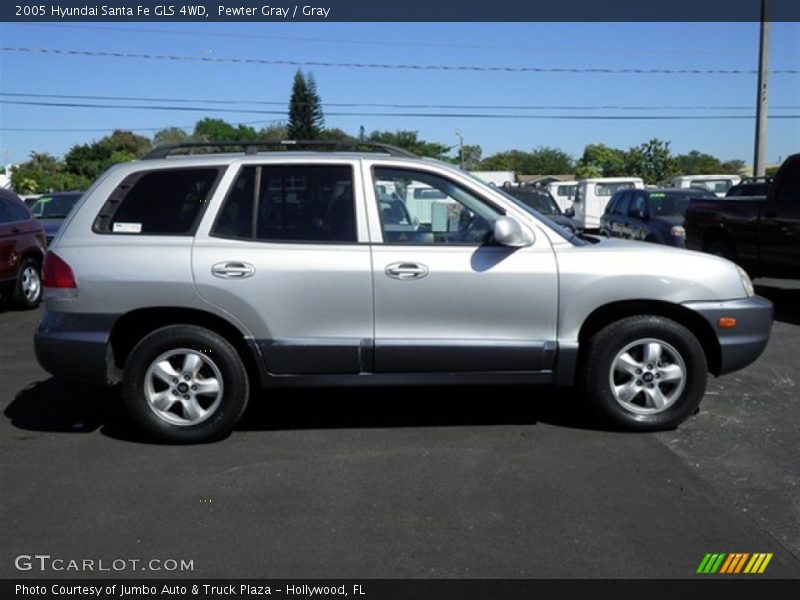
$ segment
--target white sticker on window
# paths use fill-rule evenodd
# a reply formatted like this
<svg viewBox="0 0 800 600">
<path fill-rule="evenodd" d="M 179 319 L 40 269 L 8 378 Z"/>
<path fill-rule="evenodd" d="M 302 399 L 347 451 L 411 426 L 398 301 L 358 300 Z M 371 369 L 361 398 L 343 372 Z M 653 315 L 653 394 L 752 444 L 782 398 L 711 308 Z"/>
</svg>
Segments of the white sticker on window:
<svg viewBox="0 0 800 600">
<path fill-rule="evenodd" d="M 118 233 L 141 233 L 142 227 L 142 223 L 137 223 L 115 222 L 113 225 L 113 232 Z"/>
</svg>

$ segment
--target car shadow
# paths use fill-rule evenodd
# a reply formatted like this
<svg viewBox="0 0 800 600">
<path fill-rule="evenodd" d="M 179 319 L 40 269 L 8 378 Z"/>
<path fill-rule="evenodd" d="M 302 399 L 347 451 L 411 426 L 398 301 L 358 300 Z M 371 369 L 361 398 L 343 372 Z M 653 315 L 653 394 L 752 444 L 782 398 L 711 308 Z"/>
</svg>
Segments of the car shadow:
<svg viewBox="0 0 800 600">
<path fill-rule="evenodd" d="M 115 416 L 120 411 L 114 390 L 51 377 L 45 380 L 32 383 L 19 391 L 3 413 L 10 420 L 13 426 L 23 430 L 61 432 L 88 433 L 96 430 Z"/>
<path fill-rule="evenodd" d="M 236 428 L 240 431 L 268 431 L 283 430 L 502 425 L 532 425 L 544 423 L 567 428 L 601 431 L 607 429 L 587 413 L 580 398 L 571 390 L 539 386 L 438 386 L 434 387 L 273 389 L 256 393 Z M 29 431 L 83 433 L 99 431 L 108 438 L 144 444 L 150 441 L 130 424 L 123 411 L 118 390 L 53 378 L 29 384 L 19 392 L 4 413 L 15 428 Z"/>
<path fill-rule="evenodd" d="M 774 308 L 774 320 L 796 325 L 800 325 L 800 288 L 790 288 L 756 284 L 755 289 L 757 294 L 766 298 L 773 302 Z"/>
</svg>

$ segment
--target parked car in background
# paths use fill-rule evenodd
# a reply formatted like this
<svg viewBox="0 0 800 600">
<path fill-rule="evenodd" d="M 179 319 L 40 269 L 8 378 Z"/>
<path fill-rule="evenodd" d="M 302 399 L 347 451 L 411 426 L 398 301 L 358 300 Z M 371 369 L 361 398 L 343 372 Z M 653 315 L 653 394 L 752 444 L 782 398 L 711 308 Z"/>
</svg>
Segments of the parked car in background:
<svg viewBox="0 0 800 600">
<path fill-rule="evenodd" d="M 571 233 L 575 233 L 577 229 L 572 219 L 565 215 L 551 195 L 546 189 L 528 186 L 501 187 L 501 191 L 530 208 L 547 217 L 554 222 L 563 227 Z"/>
<path fill-rule="evenodd" d="M 617 237 L 681 247 L 685 245 L 684 215 L 692 197 L 716 197 L 711 191 L 702 190 L 665 188 L 661 189 L 627 190 L 617 192 L 609 202 L 601 221 L 600 233 L 609 237 Z"/>
<path fill-rule="evenodd" d="M 737 175 L 722 174 L 720 175 L 699 175 L 679 176 L 673 177 L 670 183 L 671 187 L 680 188 L 692 188 L 709 190 L 719 197 L 724 197 L 730 188 L 741 182 L 741 177 Z"/>
<path fill-rule="evenodd" d="M 47 245 L 49 246 L 64 221 L 82 195 L 82 192 L 60 192 L 40 195 L 30 210 L 43 226 L 45 231 Z"/>
<path fill-rule="evenodd" d="M 28 195 L 24 195 L 20 196 L 20 197 L 28 208 L 32 208 L 33 206 L 41 195 L 42 194 L 30 194 Z"/>
<path fill-rule="evenodd" d="M 573 206 L 578 183 L 577 181 L 555 181 L 547 184 L 546 189 L 552 196 L 563 213 Z"/>
<path fill-rule="evenodd" d="M 742 266 L 753 276 L 800 279 L 800 154 L 795 154 L 786 159 L 775 176 L 766 197 L 740 197 L 692 200 L 687 210 L 685 223 L 687 247 L 728 258 Z"/>
<path fill-rule="evenodd" d="M 730 188 L 724 197 L 766 197 L 772 182 L 772 177 L 760 177 L 758 178 L 746 178 L 740 183 Z"/>
<path fill-rule="evenodd" d="M 606 206 L 613 194 L 620 190 L 627 189 L 644 189 L 644 183 L 641 178 L 627 177 L 616 177 L 614 178 L 595 178 L 579 180 L 573 204 L 574 215 L 573 219 L 580 230 L 594 231 L 599 230 L 601 218 L 605 211 Z"/>
<path fill-rule="evenodd" d="M 41 270 L 45 249 L 45 235 L 42 225 L 35 220 L 22 200 L 10 190 L 0 189 L 0 292 L 5 300 L 8 296 L 17 305 L 26 308 L 32 308 L 38 305 L 42 296 Z"/>
<path fill-rule="evenodd" d="M 536 384 L 579 385 L 589 406 L 615 427 L 641 431 L 673 428 L 693 414 L 704 395 L 708 372 L 718 375 L 743 368 L 762 354 L 770 336 L 772 304 L 756 296 L 747 274 L 727 260 L 695 252 L 621 240 L 582 239 L 451 165 L 417 158 L 406 150 L 358 141 L 359 152 L 346 142 L 314 143 L 347 152 L 256 152 L 265 145 L 286 148 L 282 142 L 237 142 L 247 152 L 168 156 L 188 146 L 157 149 L 143 160 L 116 164 L 93 186 L 48 251 L 44 270 L 46 309 L 33 342 L 40 365 L 57 376 L 120 385 L 124 405 L 132 421 L 157 440 L 188 443 L 211 441 L 229 433 L 245 410 L 252 389 L 262 386 L 464 384 Z M 449 200 L 425 230 L 406 238 L 385 225 L 408 219 L 409 212 L 384 220 L 381 192 L 416 184 L 438 190 Z M 537 394 L 520 387 L 512 394 L 534 403 Z"/>
</svg>

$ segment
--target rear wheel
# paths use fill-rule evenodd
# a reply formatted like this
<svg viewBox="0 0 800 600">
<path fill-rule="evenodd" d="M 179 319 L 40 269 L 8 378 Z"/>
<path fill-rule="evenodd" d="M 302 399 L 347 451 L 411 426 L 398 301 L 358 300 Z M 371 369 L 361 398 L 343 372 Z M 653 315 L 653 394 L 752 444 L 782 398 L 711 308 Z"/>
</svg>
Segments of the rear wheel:
<svg viewBox="0 0 800 600">
<path fill-rule="evenodd" d="M 235 348 L 226 339 L 211 331 L 197 326 L 179 325 L 159 329 L 142 339 L 132 351 L 126 363 L 123 378 L 123 401 L 128 412 L 139 427 L 156 439 L 174 443 L 195 443 L 212 441 L 221 438 L 231 431 L 246 407 L 249 391 L 247 372 Z"/>
<path fill-rule="evenodd" d="M 40 304 L 42 297 L 42 292 L 41 269 L 39 263 L 33 258 L 28 257 L 22 260 L 19 266 L 17 273 L 16 282 L 12 298 L 15 304 L 23 308 L 32 309 Z"/>
<path fill-rule="evenodd" d="M 707 377 L 707 361 L 701 345 L 691 332 L 681 325 L 669 319 L 656 316 L 634 316 L 612 323 L 600 331 L 590 340 L 585 365 L 586 369 L 583 381 L 583 391 L 595 411 L 603 418 L 617 427 L 637 431 L 651 431 L 675 428 L 695 411 L 705 392 Z"/>
</svg>

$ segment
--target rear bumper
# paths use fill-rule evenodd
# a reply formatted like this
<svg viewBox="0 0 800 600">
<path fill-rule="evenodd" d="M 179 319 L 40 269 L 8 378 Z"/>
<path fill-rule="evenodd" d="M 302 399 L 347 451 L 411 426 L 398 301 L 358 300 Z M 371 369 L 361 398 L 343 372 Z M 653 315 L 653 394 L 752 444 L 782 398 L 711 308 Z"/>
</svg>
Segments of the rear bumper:
<svg viewBox="0 0 800 600">
<path fill-rule="evenodd" d="M 110 354 L 109 336 L 118 315 L 109 314 L 62 313 L 45 311 L 34 338 L 34 346 L 37 360 L 43 369 L 56 376 L 95 383 L 106 384 L 115 383 L 116 379 Z"/>
<path fill-rule="evenodd" d="M 718 375 L 724 374 L 744 368 L 753 362 L 762 354 L 768 343 L 771 331 L 773 314 L 773 304 L 768 300 L 757 295 L 746 299 L 718 302 L 691 302 L 683 305 L 696 312 L 709 322 L 716 334 L 720 345 L 721 357 Z M 719 329 L 718 322 L 721 317 L 731 317 L 736 319 L 736 327 L 729 329 Z"/>
</svg>

